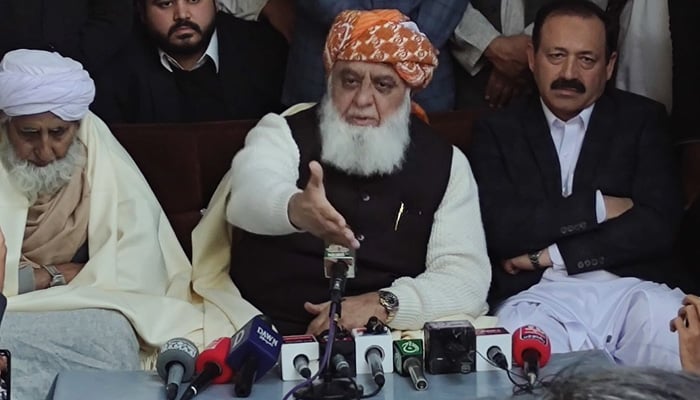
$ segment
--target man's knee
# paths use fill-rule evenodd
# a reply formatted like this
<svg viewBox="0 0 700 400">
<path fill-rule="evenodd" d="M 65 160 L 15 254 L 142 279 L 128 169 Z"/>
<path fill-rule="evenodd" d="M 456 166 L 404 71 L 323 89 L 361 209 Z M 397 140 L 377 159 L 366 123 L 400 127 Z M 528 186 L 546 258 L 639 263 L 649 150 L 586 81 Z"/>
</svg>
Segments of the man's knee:
<svg viewBox="0 0 700 400">
<path fill-rule="evenodd" d="M 675 316 L 678 309 L 682 304 L 683 293 L 677 289 L 671 290 L 664 287 L 653 291 L 641 290 L 634 294 L 626 314 L 624 323 L 626 331 L 632 330 L 653 331 L 660 329 L 668 330 L 668 322 Z"/>
<path fill-rule="evenodd" d="M 613 351 L 613 355 L 620 363 L 630 365 L 648 365 L 652 364 L 663 368 L 680 369 L 677 337 L 670 332 L 668 321 L 675 315 L 684 294 L 679 290 L 667 290 L 638 291 L 631 300 L 626 314 L 622 331 Z"/>
<path fill-rule="evenodd" d="M 127 319 L 119 312 L 100 309 L 86 309 L 84 310 L 41 312 L 8 312 L 0 330 L 0 346 L 10 349 L 16 361 L 40 362 L 50 368 L 117 369 L 139 369 L 139 344 L 136 335 Z"/>
</svg>

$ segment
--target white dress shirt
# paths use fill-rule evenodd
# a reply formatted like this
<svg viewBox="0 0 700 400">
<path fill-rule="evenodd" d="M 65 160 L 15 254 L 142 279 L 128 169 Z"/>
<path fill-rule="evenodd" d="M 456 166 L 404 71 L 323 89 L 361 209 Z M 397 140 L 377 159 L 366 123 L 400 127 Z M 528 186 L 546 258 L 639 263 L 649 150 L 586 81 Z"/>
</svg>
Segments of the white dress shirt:
<svg viewBox="0 0 700 400">
<path fill-rule="evenodd" d="M 567 197 L 571 195 L 573 190 L 573 184 L 575 169 L 595 103 L 583 110 L 576 116 L 567 121 L 563 121 L 554 115 L 540 98 L 542 106 L 550 131 L 553 142 L 557 152 L 561 174 L 561 189 L 562 197 Z M 565 270 L 564 261 L 556 243 L 549 246 L 549 254 L 553 264 L 553 269 L 560 270 Z M 602 193 L 596 189 L 595 199 L 596 205 L 596 218 L 598 223 L 605 221 L 606 211 Z"/>
</svg>

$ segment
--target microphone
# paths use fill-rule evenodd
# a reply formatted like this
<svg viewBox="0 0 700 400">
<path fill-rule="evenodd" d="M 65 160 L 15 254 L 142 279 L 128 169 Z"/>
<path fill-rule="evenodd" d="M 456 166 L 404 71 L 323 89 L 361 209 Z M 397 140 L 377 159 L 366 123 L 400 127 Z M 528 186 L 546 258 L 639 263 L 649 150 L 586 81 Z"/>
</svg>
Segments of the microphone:
<svg viewBox="0 0 700 400">
<path fill-rule="evenodd" d="M 200 354 L 195 363 L 195 368 L 198 374 L 183 394 L 180 400 L 190 400 L 211 383 L 215 384 L 229 382 L 233 375 L 233 370 L 227 367 L 225 362 L 226 356 L 230 348 L 231 338 L 224 337 L 215 340 L 208 345 Z"/>
<path fill-rule="evenodd" d="M 157 373 L 166 381 L 165 391 L 167 400 L 174 400 L 178 394 L 179 386 L 183 381 L 186 382 L 192 378 L 195 370 L 195 362 L 199 354 L 196 345 L 189 340 L 184 338 L 174 338 L 166 342 L 160 349 L 156 364 Z"/>
<path fill-rule="evenodd" d="M 231 340 L 230 352 L 226 358 L 226 364 L 236 372 L 234 383 L 234 392 L 237 397 L 248 397 L 252 390 L 253 383 L 258 380 L 276 364 L 279 356 L 282 344 L 282 337 L 274 330 L 268 318 L 262 315 L 257 315 L 242 327 Z"/>
<path fill-rule="evenodd" d="M 287 336 L 283 336 L 280 356 L 281 362 L 282 379 L 285 381 L 307 379 L 312 375 L 318 371 L 319 357 L 319 344 L 314 335 L 291 335 Z"/>
<path fill-rule="evenodd" d="M 378 386 L 383 386 L 385 382 L 384 370 L 383 369 L 382 362 L 384 358 L 384 353 L 380 347 L 370 347 L 365 353 L 365 359 L 370 368 L 370 372 L 375 382 Z"/>
<path fill-rule="evenodd" d="M 514 332 L 512 337 L 513 357 L 515 364 L 522 367 L 524 372 L 528 377 L 530 385 L 534 385 L 538 376 L 539 368 L 545 366 L 549 360 L 551 355 L 551 344 L 546 334 L 539 328 L 533 325 L 526 325 L 519 328 Z"/>
<path fill-rule="evenodd" d="M 427 322 L 424 326 L 424 331 L 426 347 L 426 361 L 427 371 L 432 374 L 469 373 L 475 370 L 476 335 L 473 325 L 467 320 L 460 321 L 447 321 Z"/>
<path fill-rule="evenodd" d="M 311 374 L 311 370 L 309 366 L 309 360 L 307 356 L 303 354 L 299 354 L 294 358 L 293 363 L 295 369 L 299 375 L 306 379 L 310 378 Z"/>
<path fill-rule="evenodd" d="M 476 329 L 476 348 L 479 353 L 487 358 L 487 361 L 482 357 L 477 357 L 476 361 L 476 371 L 485 371 L 502 369 L 509 370 L 511 365 L 512 345 L 512 336 L 505 328 L 501 327 Z"/>
<path fill-rule="evenodd" d="M 498 346 L 491 346 L 487 351 L 487 358 L 494 363 L 501 369 L 508 370 L 508 362 L 506 357 Z"/>
<path fill-rule="evenodd" d="M 385 382 L 385 378 L 384 374 L 393 372 L 393 367 L 392 360 L 385 355 L 391 354 L 392 344 L 392 337 L 390 331 L 385 325 L 381 324 L 376 317 L 371 317 L 365 327 L 352 329 L 352 334 L 355 341 L 355 354 L 358 359 L 356 363 L 356 374 L 370 373 L 373 379 L 378 386 L 383 386 Z M 365 363 L 359 361 L 360 357 L 364 357 Z"/>
<path fill-rule="evenodd" d="M 356 351 L 355 338 L 346 330 L 341 330 L 335 333 L 334 342 L 328 342 L 329 336 L 327 331 L 318 337 L 319 345 L 319 354 L 324 354 L 327 346 L 331 346 L 330 372 L 337 376 L 348 377 L 355 376 L 356 372 Z"/>
<path fill-rule="evenodd" d="M 423 363 L 423 341 L 419 339 L 407 339 L 405 340 L 396 340 L 393 342 L 394 358 L 394 368 L 396 372 L 402 376 L 410 376 L 414 389 L 419 391 L 426 390 L 428 386 L 427 380 L 424 374 Z"/>
<path fill-rule="evenodd" d="M 355 250 L 339 245 L 330 243 L 326 243 L 324 254 L 324 276 L 329 279 L 330 301 L 340 304 L 343 296 L 347 279 L 355 278 Z"/>
<path fill-rule="evenodd" d="M 341 353 L 337 353 L 331 357 L 331 364 L 336 374 L 340 377 L 346 378 L 351 376 L 351 372 L 350 365 L 348 361 L 345 356 Z"/>
</svg>

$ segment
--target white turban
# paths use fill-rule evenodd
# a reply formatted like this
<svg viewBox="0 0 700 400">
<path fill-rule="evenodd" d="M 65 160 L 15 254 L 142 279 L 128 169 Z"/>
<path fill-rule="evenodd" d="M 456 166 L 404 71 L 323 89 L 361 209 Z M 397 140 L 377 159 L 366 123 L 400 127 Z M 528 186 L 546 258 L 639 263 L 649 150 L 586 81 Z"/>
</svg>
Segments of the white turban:
<svg viewBox="0 0 700 400">
<path fill-rule="evenodd" d="M 51 112 L 65 121 L 74 121 L 81 120 L 86 114 L 95 94 L 95 87 L 93 81 L 80 63 L 54 52 L 21 49 L 8 52 L 0 62 L 0 109 L 8 116 L 20 116 Z"/>
</svg>

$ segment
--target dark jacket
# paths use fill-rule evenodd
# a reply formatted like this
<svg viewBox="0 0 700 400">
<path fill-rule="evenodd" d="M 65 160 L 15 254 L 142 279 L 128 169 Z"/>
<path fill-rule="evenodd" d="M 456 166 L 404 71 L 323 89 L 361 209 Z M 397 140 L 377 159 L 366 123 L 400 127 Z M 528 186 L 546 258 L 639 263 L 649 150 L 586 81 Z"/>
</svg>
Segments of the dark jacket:
<svg viewBox="0 0 700 400">
<path fill-rule="evenodd" d="M 72 58 L 82 63 L 93 76 L 109 63 L 126 42 L 131 32 L 134 18 L 133 0 L 0 0 L 0 57 L 10 50 L 22 48 L 57 51 L 64 56 Z"/>
<path fill-rule="evenodd" d="M 283 37 L 267 23 L 246 21 L 224 13 L 217 13 L 216 28 L 218 37 L 219 59 L 218 77 L 227 113 L 225 119 L 253 119 L 262 117 L 266 112 L 280 112 L 280 97 L 287 52 L 287 44 Z M 119 61 L 106 70 L 97 80 L 97 94 L 91 110 L 108 123 L 155 123 L 187 121 L 187 108 L 180 104 L 180 93 L 173 73 L 165 69 L 160 61 L 158 49 L 145 34 L 135 34 L 129 46 L 120 54 Z"/>
<path fill-rule="evenodd" d="M 539 282 L 543 270 L 508 275 L 501 266 L 501 260 L 543 249 L 554 243 L 558 245 L 569 275 L 603 269 L 621 276 L 629 276 L 674 285 L 679 277 L 669 268 L 673 241 L 682 213 L 680 189 L 668 141 L 665 110 L 661 104 L 640 96 L 614 89 L 606 93 L 596 102 L 587 130 L 575 171 L 572 195 L 564 199 L 561 194 L 561 178 L 557 153 L 538 96 L 531 96 L 476 123 L 469 157 L 478 185 L 487 242 L 494 267 L 491 300 L 500 299 L 520 292 Z M 596 219 L 595 200 L 596 189 L 607 195 L 632 198 L 634 207 L 619 217 L 599 224 Z"/>
</svg>

